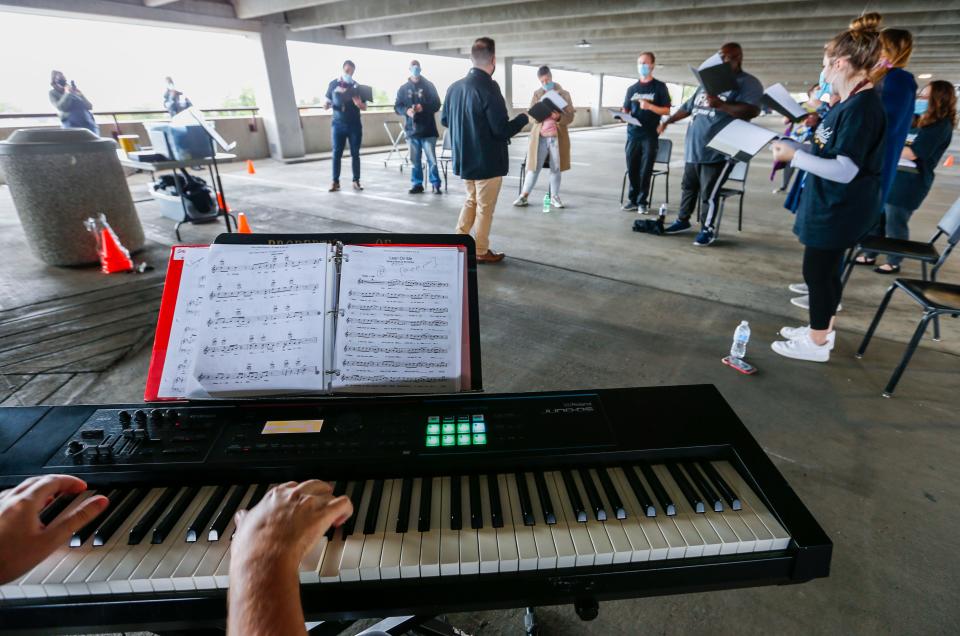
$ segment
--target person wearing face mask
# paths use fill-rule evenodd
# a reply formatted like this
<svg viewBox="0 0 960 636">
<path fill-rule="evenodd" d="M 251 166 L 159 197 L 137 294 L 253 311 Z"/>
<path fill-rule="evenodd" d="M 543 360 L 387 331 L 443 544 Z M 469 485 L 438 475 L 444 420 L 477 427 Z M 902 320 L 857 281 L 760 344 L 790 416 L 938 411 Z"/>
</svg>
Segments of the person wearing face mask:
<svg viewBox="0 0 960 636">
<path fill-rule="evenodd" d="M 708 142 L 733 119 L 751 120 L 761 112 L 759 106 L 764 90 L 759 80 L 742 69 L 743 51 L 739 44 L 727 43 L 721 47 L 719 54 L 723 61 L 729 64 L 735 76 L 737 88 L 717 96 L 709 95 L 699 86 L 694 95 L 660 126 L 659 133 L 674 122 L 692 115 L 693 119 L 687 129 L 685 139 L 685 165 L 681 185 L 681 201 L 677 219 L 665 230 L 665 234 L 677 234 L 691 230 L 690 220 L 700 198 L 703 215 L 703 225 L 694 242 L 698 246 L 710 246 L 715 240 L 714 226 L 718 195 L 733 165 L 725 155 L 707 146 Z"/>
<path fill-rule="evenodd" d="M 919 208 L 931 188 L 934 178 L 934 171 L 952 141 L 952 133 L 957 124 L 957 96 L 952 84 L 941 79 L 926 84 L 915 101 L 915 127 L 910 130 L 907 145 L 902 149 L 901 158 L 916 163 L 916 171 L 897 171 L 884 208 L 886 238 L 909 239 L 908 223 L 914 211 Z M 888 255 L 886 263 L 873 270 L 882 274 L 894 274 L 900 271 L 901 258 Z"/>
<path fill-rule="evenodd" d="M 341 76 L 331 81 L 326 94 L 325 108 L 333 108 L 332 127 L 332 182 L 329 192 L 337 192 L 340 188 L 341 160 L 346 144 L 349 143 L 351 159 L 353 189 L 359 191 L 363 190 L 360 181 L 360 149 L 362 138 L 362 126 L 360 112 L 367 109 L 366 103 L 360 97 L 357 83 L 353 78 L 356 68 L 352 61 L 348 60 L 343 63 Z"/>
<path fill-rule="evenodd" d="M 441 182 L 436 159 L 436 144 L 439 133 L 437 128 L 435 114 L 440 110 L 440 98 L 434 85 L 422 76 L 421 65 L 417 60 L 412 60 L 409 66 L 410 75 L 408 81 L 398 90 L 395 102 L 395 113 L 405 116 L 405 135 L 407 139 L 410 154 L 412 186 L 408 193 L 415 194 L 424 193 L 424 176 L 421 160 L 424 153 L 426 156 L 430 180 L 434 194 L 441 194 Z"/>
<path fill-rule="evenodd" d="M 477 263 L 495 263 L 503 260 L 504 254 L 490 250 L 489 236 L 496 204 L 503 178 L 509 171 L 508 143 L 510 139 L 522 130 L 529 120 L 524 112 L 510 119 L 504 98 L 498 85 L 492 77 L 496 67 L 495 42 L 490 37 L 476 39 L 471 50 L 472 67 L 466 77 L 455 82 L 448 88 L 443 104 L 441 122 L 448 130 L 451 141 L 451 153 L 453 172 L 464 180 L 467 196 L 459 216 L 455 233 L 466 234 L 475 231 Z"/>
<path fill-rule="evenodd" d="M 62 72 L 55 70 L 51 72 L 51 89 L 49 93 L 50 101 L 57 111 L 62 128 L 82 128 L 87 129 L 99 136 L 99 129 L 92 112 L 92 105 L 73 82 L 69 83 Z"/>
<path fill-rule="evenodd" d="M 815 132 L 811 146 L 799 146 L 784 141 L 772 144 L 773 159 L 808 172 L 802 183 L 794 230 L 804 247 L 802 270 L 809 293 L 809 325 L 781 328 L 780 335 L 786 339 L 772 343 L 773 351 L 785 357 L 807 361 L 828 362 L 835 340 L 835 319 L 841 295 L 841 266 L 846 250 L 854 245 L 873 224 L 875 207 L 880 200 L 886 120 L 882 102 L 870 79 L 870 73 L 880 57 L 881 50 L 879 34 L 874 27 L 866 26 L 852 28 L 839 34 L 826 44 L 824 55 L 825 78 L 840 97 L 840 102 L 830 110 Z"/>
<path fill-rule="evenodd" d="M 623 112 L 629 114 L 640 121 L 640 125 L 628 124 L 625 152 L 629 187 L 627 199 L 622 208 L 625 211 L 636 211 L 640 214 L 647 214 L 649 210 L 649 195 L 651 178 L 658 149 L 659 125 L 661 117 L 669 115 L 671 100 L 668 89 L 665 83 L 654 78 L 655 55 L 651 52 L 643 52 L 638 56 L 637 65 L 639 80 L 627 89 L 622 108 Z"/>
<path fill-rule="evenodd" d="M 536 73 L 542 87 L 536 89 L 532 97 L 530 107 L 538 103 L 547 91 L 555 91 L 568 103 L 563 112 L 554 112 L 544 122 L 535 122 L 532 127 L 529 140 L 526 164 L 528 168 L 520 197 L 514 201 L 514 206 L 523 207 L 528 206 L 528 198 L 535 185 L 544 163 L 544 156 L 549 158 L 550 178 L 549 191 L 551 206 L 562 209 L 564 205 L 559 196 L 561 172 L 570 169 L 570 145 L 568 126 L 573 121 L 575 112 L 570 94 L 553 80 L 551 70 L 546 66 L 541 66 Z"/>
</svg>

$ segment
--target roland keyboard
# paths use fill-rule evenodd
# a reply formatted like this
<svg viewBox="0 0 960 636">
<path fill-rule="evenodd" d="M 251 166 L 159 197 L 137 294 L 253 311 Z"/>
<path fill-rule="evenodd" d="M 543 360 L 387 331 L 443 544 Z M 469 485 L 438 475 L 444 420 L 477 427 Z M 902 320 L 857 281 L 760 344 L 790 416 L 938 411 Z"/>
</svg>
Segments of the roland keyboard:
<svg viewBox="0 0 960 636">
<path fill-rule="evenodd" d="M 0 630 L 166 629 L 223 624 L 235 511 L 255 506 L 271 485 L 289 480 L 323 478 L 352 499 L 356 513 L 345 525 L 317 539 L 300 564 L 301 593 L 308 619 L 346 619 L 572 603 L 587 617 L 601 600 L 772 584 L 798 583 L 829 574 L 831 541 L 712 385 L 543 393 L 400 397 L 355 397 L 302 401 L 0 408 L 0 486 L 5 488 L 38 473 L 70 473 L 87 480 L 90 490 L 75 497 L 55 499 L 40 516 L 46 523 L 97 493 L 110 497 L 109 509 L 26 575 L 0 587 Z"/>
</svg>

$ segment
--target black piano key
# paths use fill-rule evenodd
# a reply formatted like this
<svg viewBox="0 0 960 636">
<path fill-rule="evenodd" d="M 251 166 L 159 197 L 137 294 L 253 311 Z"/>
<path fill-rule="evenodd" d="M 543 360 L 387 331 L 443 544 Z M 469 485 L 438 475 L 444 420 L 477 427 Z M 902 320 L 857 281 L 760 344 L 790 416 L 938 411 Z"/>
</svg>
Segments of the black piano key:
<svg viewBox="0 0 960 636">
<path fill-rule="evenodd" d="M 606 468 L 598 467 L 596 471 L 605 494 L 613 513 L 617 519 L 624 519 L 627 517 L 626 510 L 618 493 L 615 488 L 611 478 L 607 472 Z"/>
<path fill-rule="evenodd" d="M 413 478 L 407 477 L 402 480 L 401 487 L 400 501 L 398 511 L 398 515 L 396 521 L 396 533 L 406 533 L 409 526 L 409 516 L 412 494 L 413 482 Z"/>
<path fill-rule="evenodd" d="M 546 524 L 551 525 L 556 524 L 556 515 L 553 507 L 553 503 L 546 485 L 544 474 L 540 471 L 535 471 L 533 475 L 544 519 Z"/>
<path fill-rule="evenodd" d="M 693 487 L 690 482 L 677 465 L 672 462 L 667 462 L 666 468 L 679 488 L 684 497 L 696 513 L 704 513 L 706 509 L 705 503 L 699 493 Z"/>
<path fill-rule="evenodd" d="M 707 477 L 733 510 L 741 510 L 742 506 L 739 498 L 711 463 L 707 461 L 698 462 Z"/>
<path fill-rule="evenodd" d="M 122 502 L 128 491 L 124 489 L 114 489 L 105 494 L 109 501 L 108 506 L 96 517 L 72 535 L 69 543 L 70 547 L 80 547 L 93 535 L 95 531 L 110 515 Z"/>
<path fill-rule="evenodd" d="M 217 541 L 223 537 L 224 531 L 239 507 L 244 497 L 249 489 L 248 485 L 241 485 L 234 488 L 223 507 L 217 515 L 208 531 L 208 541 Z"/>
<path fill-rule="evenodd" d="M 106 519 L 95 531 L 93 537 L 93 546 L 103 546 L 116 532 L 119 528 L 130 516 L 136 508 L 143 500 L 149 492 L 149 488 L 136 488 L 131 491 Z"/>
<path fill-rule="evenodd" d="M 604 506 L 604 504 L 588 469 L 582 468 L 578 471 L 580 476 L 591 508 L 594 513 L 595 517 L 598 521 L 604 521 L 608 518 Z"/>
<path fill-rule="evenodd" d="M 504 524 L 499 485 L 497 475 L 493 474 L 488 474 L 487 478 L 488 492 L 492 524 L 493 528 L 503 528 Z"/>
<path fill-rule="evenodd" d="M 339 497 L 345 494 L 347 489 L 347 480 L 342 479 L 335 481 L 332 495 L 334 498 Z M 328 540 L 332 540 L 336 528 L 332 526 L 327 531 L 325 535 Z"/>
<path fill-rule="evenodd" d="M 567 495 L 577 521 L 583 523 L 587 522 L 587 514 L 572 476 L 568 470 L 562 470 L 561 473 Z"/>
<path fill-rule="evenodd" d="M 269 489 L 269 484 L 258 484 L 253 492 L 249 501 L 246 506 L 246 510 L 250 510 L 257 505 Z"/>
<path fill-rule="evenodd" d="M 656 517 L 656 509 L 653 500 L 647 492 L 643 484 L 637 475 L 636 472 L 632 466 L 623 466 L 622 469 L 633 492 L 639 503 L 644 514 L 648 517 Z"/>
<path fill-rule="evenodd" d="M 199 491 L 199 487 L 194 486 L 184 489 L 174 504 L 153 530 L 151 541 L 152 544 L 160 544 L 165 541 L 170 532 L 183 515 Z"/>
<path fill-rule="evenodd" d="M 450 477 L 450 517 L 449 521 L 451 530 L 462 530 L 462 508 L 461 483 L 459 475 Z"/>
<path fill-rule="evenodd" d="M 40 523 L 45 526 L 49 525 L 78 495 L 76 494 L 64 494 L 56 498 L 42 510 L 39 516 Z"/>
<path fill-rule="evenodd" d="M 517 485 L 522 518 L 525 526 L 531 526 L 535 525 L 535 520 L 532 503 L 525 475 L 521 472 L 516 472 L 515 479 Z"/>
<path fill-rule="evenodd" d="M 468 482 L 470 499 L 470 517 L 471 529 L 483 529 L 483 521 L 481 496 L 479 476 L 475 474 L 471 474 L 468 478 Z"/>
<path fill-rule="evenodd" d="M 384 488 L 384 479 L 376 479 L 373 484 L 371 495 L 364 522 L 363 534 L 367 535 L 375 533 L 378 517 L 379 517 Z"/>
<path fill-rule="evenodd" d="M 154 526 L 157 521 L 180 490 L 180 487 L 167 487 L 150 508 L 133 527 L 129 532 L 128 541 L 128 545 L 136 545 L 140 543 L 147 534 Z"/>
<path fill-rule="evenodd" d="M 654 495 L 664 511 L 668 516 L 672 516 L 676 514 L 676 510 L 675 505 L 656 475 L 652 469 L 647 464 L 640 464 L 639 467 L 644 477 L 652 490 Z"/>
<path fill-rule="evenodd" d="M 228 485 L 219 485 L 214 491 L 187 530 L 186 537 L 186 542 L 196 542 L 204 529 L 212 518 L 218 507 L 225 497 L 229 489 Z"/>
<path fill-rule="evenodd" d="M 357 480 L 354 484 L 350 497 L 355 512 L 346 521 L 342 527 L 342 535 L 344 539 L 351 535 L 354 531 L 356 524 L 357 517 L 359 513 L 361 501 L 365 486 L 365 480 Z"/>
<path fill-rule="evenodd" d="M 421 487 L 418 516 L 418 532 L 426 532 L 430 530 L 431 509 L 432 497 L 432 477 L 423 477 L 421 480 Z"/>
<path fill-rule="evenodd" d="M 681 464 L 695 486 L 703 497 L 707 506 L 717 512 L 723 511 L 723 504 L 721 499 L 714 490 L 695 463 L 691 462 Z"/>
</svg>

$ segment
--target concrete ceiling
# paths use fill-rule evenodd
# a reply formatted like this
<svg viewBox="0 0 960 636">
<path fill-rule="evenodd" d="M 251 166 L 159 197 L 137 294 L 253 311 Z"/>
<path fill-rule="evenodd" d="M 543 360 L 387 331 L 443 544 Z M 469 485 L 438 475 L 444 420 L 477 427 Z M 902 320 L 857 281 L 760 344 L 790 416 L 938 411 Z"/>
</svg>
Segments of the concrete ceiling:
<svg viewBox="0 0 960 636">
<path fill-rule="evenodd" d="M 696 65 L 729 40 L 743 44 L 746 68 L 767 84 L 778 80 L 798 89 L 819 75 L 823 44 L 863 11 L 879 11 L 885 16 L 883 25 L 909 29 L 915 36 L 914 55 L 908 68 L 917 74 L 929 73 L 960 85 L 960 0 L 457 0 L 0 0 L 0 6 L 41 11 L 97 14 L 106 17 L 142 21 L 175 22 L 196 27 L 254 31 L 262 21 L 286 23 L 290 39 L 465 57 L 474 38 L 486 35 L 496 39 L 498 59 L 512 58 L 515 62 L 634 77 L 638 52 L 652 49 L 657 55 L 657 75 L 664 80 L 693 83 L 688 65 Z M 575 46 L 584 39 L 590 47 Z"/>
</svg>

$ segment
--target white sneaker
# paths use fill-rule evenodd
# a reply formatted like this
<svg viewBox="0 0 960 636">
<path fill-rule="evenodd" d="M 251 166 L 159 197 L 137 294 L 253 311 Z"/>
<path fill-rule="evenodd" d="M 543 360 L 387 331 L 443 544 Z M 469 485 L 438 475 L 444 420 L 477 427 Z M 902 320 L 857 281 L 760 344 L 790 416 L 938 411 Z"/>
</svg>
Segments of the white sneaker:
<svg viewBox="0 0 960 636">
<path fill-rule="evenodd" d="M 528 207 L 528 201 L 527 196 L 521 195 L 513 202 L 513 206 L 518 207 Z"/>
<path fill-rule="evenodd" d="M 808 287 L 806 283 L 796 283 L 788 285 L 788 289 L 792 292 L 799 294 L 807 295 L 809 292 Z"/>
<path fill-rule="evenodd" d="M 784 327 L 779 330 L 779 335 L 789 340 L 794 340 L 809 335 L 811 330 L 810 325 L 797 327 Z M 827 343 L 831 351 L 835 347 L 836 331 L 832 331 L 827 334 Z"/>
<path fill-rule="evenodd" d="M 774 352 L 782 356 L 794 359 L 818 362 L 828 362 L 830 355 L 830 348 L 829 343 L 822 345 L 818 345 L 811 340 L 809 333 L 799 338 L 790 340 L 772 342 L 771 347 Z"/>
<path fill-rule="evenodd" d="M 809 310 L 809 295 L 797 297 L 791 299 L 790 302 L 794 305 L 803 309 Z M 842 311 L 842 303 L 838 304 L 837 311 L 838 312 Z"/>
<path fill-rule="evenodd" d="M 558 195 L 551 198 L 551 205 L 556 208 L 561 209 L 566 207 Z"/>
<path fill-rule="evenodd" d="M 637 213 L 641 215 L 648 215 L 650 210 L 648 205 L 638 205 L 637 212 Z"/>
</svg>

